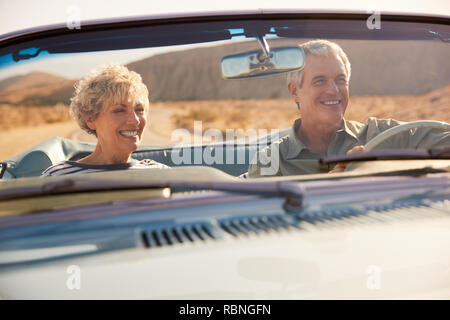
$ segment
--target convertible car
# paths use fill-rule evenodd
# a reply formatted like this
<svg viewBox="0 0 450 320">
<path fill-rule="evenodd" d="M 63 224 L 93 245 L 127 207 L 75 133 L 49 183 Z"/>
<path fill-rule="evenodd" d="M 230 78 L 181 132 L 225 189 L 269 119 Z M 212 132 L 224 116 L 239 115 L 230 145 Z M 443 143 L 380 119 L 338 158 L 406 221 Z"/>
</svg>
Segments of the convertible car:
<svg viewBox="0 0 450 320">
<path fill-rule="evenodd" d="M 146 16 L 80 22 L 79 28 L 70 28 L 65 24 L 39 27 L 0 36 L 0 161 L 0 298 L 5 299 L 364 299 L 450 299 L 450 144 L 427 148 L 383 148 L 385 140 L 425 128 L 450 135 L 450 16 L 394 13 L 258 10 L 248 11 Z M 294 121 L 302 116 L 287 90 L 286 75 L 305 68 L 305 54 L 299 45 L 313 39 L 325 39 L 341 45 L 351 61 L 350 101 L 344 118 L 364 123 L 372 117 L 398 120 L 400 124 L 375 136 L 366 146 L 367 152 L 355 154 L 335 154 L 311 161 L 326 169 L 324 173 L 252 176 L 247 173 L 257 154 L 288 135 Z M 39 177 L 45 169 L 61 161 L 82 159 L 95 149 L 96 139 L 79 128 L 68 112 L 75 82 L 94 68 L 109 61 L 121 63 L 141 75 L 150 92 L 149 125 L 142 145 L 131 156 L 136 159 L 152 159 L 167 165 L 170 169 L 121 170 L 45 177 Z M 347 163 L 346 171 L 327 173 L 337 163 Z"/>
</svg>

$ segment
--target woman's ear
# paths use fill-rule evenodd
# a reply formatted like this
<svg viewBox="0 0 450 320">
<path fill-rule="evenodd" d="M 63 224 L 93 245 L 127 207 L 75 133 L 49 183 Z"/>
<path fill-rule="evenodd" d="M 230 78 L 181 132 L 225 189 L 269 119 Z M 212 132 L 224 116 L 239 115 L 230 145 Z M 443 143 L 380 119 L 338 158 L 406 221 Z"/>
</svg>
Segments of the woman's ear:
<svg viewBox="0 0 450 320">
<path fill-rule="evenodd" d="M 91 120 L 91 118 L 87 120 L 86 119 L 86 124 L 88 127 L 90 129 L 94 131 L 96 131 L 96 122 Z"/>
</svg>

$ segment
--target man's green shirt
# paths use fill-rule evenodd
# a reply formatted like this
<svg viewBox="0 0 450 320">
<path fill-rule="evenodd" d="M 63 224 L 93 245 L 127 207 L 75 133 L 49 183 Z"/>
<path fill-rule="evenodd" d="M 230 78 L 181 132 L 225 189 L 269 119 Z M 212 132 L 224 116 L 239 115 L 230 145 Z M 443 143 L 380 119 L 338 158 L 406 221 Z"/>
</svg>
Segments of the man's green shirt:
<svg viewBox="0 0 450 320">
<path fill-rule="evenodd" d="M 271 176 L 275 175 L 279 176 L 304 174 L 325 173 L 332 169 L 332 167 L 320 165 L 318 160 L 323 156 L 313 152 L 309 149 L 297 138 L 296 133 L 301 125 L 301 119 L 296 119 L 288 134 L 257 153 L 249 166 L 249 177 Z M 336 132 L 336 137 L 331 143 L 328 148 L 327 155 L 330 156 L 344 154 L 355 146 L 364 145 L 380 133 L 395 126 L 405 123 L 391 119 L 378 119 L 370 117 L 365 124 L 355 121 L 344 120 L 342 128 Z M 419 128 L 400 133 L 388 139 L 377 146 L 374 150 L 389 149 L 423 149 L 439 147 L 450 147 L 450 132 L 443 131 L 429 128 Z M 271 157 L 271 153 L 278 153 L 279 157 Z"/>
</svg>

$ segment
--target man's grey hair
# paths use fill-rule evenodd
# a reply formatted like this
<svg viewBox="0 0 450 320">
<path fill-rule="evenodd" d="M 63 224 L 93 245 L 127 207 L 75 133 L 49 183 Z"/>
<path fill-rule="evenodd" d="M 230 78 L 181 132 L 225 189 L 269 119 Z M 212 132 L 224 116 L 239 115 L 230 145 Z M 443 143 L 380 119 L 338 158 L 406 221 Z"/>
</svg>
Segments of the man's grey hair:
<svg viewBox="0 0 450 320">
<path fill-rule="evenodd" d="M 342 61 L 346 70 L 347 78 L 348 83 L 351 75 L 351 65 L 347 56 L 341 47 L 337 44 L 331 41 L 318 39 L 306 42 L 298 46 L 304 50 L 305 56 L 309 54 L 317 56 L 322 56 L 327 57 L 334 56 L 339 57 Z M 287 84 L 292 82 L 297 83 L 300 88 L 303 82 L 303 70 L 302 70 L 292 72 L 287 75 Z"/>
</svg>

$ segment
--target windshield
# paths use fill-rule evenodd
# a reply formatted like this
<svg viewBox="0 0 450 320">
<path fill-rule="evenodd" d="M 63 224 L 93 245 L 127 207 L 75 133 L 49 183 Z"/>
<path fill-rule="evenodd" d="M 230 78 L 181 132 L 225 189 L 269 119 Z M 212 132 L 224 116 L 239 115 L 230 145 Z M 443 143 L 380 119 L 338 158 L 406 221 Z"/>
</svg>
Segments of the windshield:
<svg viewBox="0 0 450 320">
<path fill-rule="evenodd" d="M 276 19 L 164 24 L 151 23 L 114 29 L 99 30 L 80 27 L 80 33 L 70 32 L 19 42 L 9 42 L 0 47 L 0 160 L 10 165 L 10 177 L 38 176 L 48 167 L 63 161 L 78 161 L 89 156 L 100 142 L 114 149 L 120 149 L 132 139 L 136 139 L 131 157 L 138 160 L 149 159 L 166 166 L 199 165 L 211 166 L 235 176 L 246 175 L 252 177 L 323 173 L 332 170 L 332 165 L 325 168 L 318 162 L 321 157 L 345 154 L 366 144 L 382 132 L 406 122 L 430 120 L 450 123 L 450 63 L 449 26 L 444 24 L 391 21 L 382 18 L 378 21 L 334 19 Z M 148 91 L 148 111 L 142 106 L 143 118 L 136 117 L 139 126 L 115 122 L 96 115 L 84 128 L 70 111 L 81 79 L 108 63 L 123 66 L 139 75 Z M 379 144 L 374 149 L 426 149 L 450 146 L 448 127 L 408 128 Z M 291 62 L 293 69 L 286 72 L 283 55 L 277 61 L 277 48 L 301 48 L 301 59 Z M 223 69 L 226 61 L 239 70 L 236 79 L 227 79 Z M 48 156 L 45 161 L 38 157 L 24 163 L 24 156 L 36 149 Z M 111 165 L 115 163 L 92 158 L 90 165 Z M 263 73 L 271 68 L 282 71 L 273 74 Z M 128 104 L 117 103 L 127 113 Z M 137 103 L 133 100 L 130 107 L 135 112 Z M 273 60 L 263 60 L 272 54 Z M 201 145 L 201 149 L 187 148 Z"/>
</svg>

